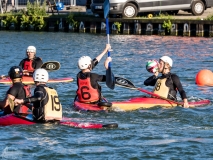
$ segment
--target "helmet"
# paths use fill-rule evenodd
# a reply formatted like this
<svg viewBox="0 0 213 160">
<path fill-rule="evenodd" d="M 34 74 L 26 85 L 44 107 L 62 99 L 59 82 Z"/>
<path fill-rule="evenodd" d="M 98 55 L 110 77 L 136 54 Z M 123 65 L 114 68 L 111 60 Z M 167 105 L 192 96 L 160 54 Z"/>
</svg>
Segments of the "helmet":
<svg viewBox="0 0 213 160">
<path fill-rule="evenodd" d="M 153 73 L 157 72 L 158 70 L 158 64 L 159 64 L 157 60 L 149 60 L 146 65 L 146 68 L 148 72 Z"/>
<path fill-rule="evenodd" d="M 41 68 L 37 69 L 36 69 L 33 74 L 33 80 L 37 82 L 47 82 L 49 80 L 49 76 L 47 71 L 45 69 Z"/>
<path fill-rule="evenodd" d="M 9 77 L 12 79 L 18 78 L 22 78 L 23 74 L 23 71 L 21 67 L 19 66 L 14 66 L 12 67 L 11 67 L 8 73 Z"/>
<path fill-rule="evenodd" d="M 25 51 L 29 52 L 33 52 L 36 53 L 36 48 L 33 46 L 28 46 L 27 50 Z"/>
<path fill-rule="evenodd" d="M 166 56 L 163 56 L 159 59 L 169 64 L 170 66 L 171 68 L 173 64 L 173 61 L 170 57 Z"/>
<path fill-rule="evenodd" d="M 79 58 L 78 63 L 78 67 L 81 69 L 87 69 L 90 64 L 91 64 L 92 60 L 89 56 L 83 56 Z"/>
</svg>

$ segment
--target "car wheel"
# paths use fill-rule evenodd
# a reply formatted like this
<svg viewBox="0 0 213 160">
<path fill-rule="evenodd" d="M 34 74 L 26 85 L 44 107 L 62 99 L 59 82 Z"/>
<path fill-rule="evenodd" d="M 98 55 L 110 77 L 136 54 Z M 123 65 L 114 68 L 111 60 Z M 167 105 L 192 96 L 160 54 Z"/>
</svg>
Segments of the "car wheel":
<svg viewBox="0 0 213 160">
<path fill-rule="evenodd" d="M 198 16 L 203 14 L 205 9 L 204 3 L 202 1 L 198 0 L 199 1 L 194 1 L 192 4 L 191 11 L 193 15 Z"/>
<path fill-rule="evenodd" d="M 136 17 L 138 13 L 137 8 L 134 4 L 128 3 L 127 3 L 124 8 L 123 11 L 122 16 L 128 18 Z"/>
</svg>

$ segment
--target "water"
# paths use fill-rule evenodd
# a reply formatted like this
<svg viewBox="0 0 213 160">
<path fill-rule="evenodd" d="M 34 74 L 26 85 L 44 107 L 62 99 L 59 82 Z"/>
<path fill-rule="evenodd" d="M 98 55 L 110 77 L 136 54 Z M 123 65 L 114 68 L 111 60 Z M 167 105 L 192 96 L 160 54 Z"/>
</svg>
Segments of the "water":
<svg viewBox="0 0 213 160">
<path fill-rule="evenodd" d="M 212 147 L 213 139 L 213 123 L 212 104 L 204 107 L 186 109 L 179 107 L 169 109 L 167 108 L 157 107 L 129 112 L 89 113 L 80 113 L 75 111 L 70 107 L 74 98 L 76 89 L 76 81 L 69 83 L 48 84 L 57 90 L 63 106 L 63 114 L 67 117 L 73 118 L 73 121 L 106 123 L 110 123 L 114 122 L 119 124 L 119 128 L 115 129 L 86 130 L 73 128 L 66 126 L 48 124 L 44 125 L 37 124 L 32 126 L 16 126 L 0 127 L 1 136 L 0 155 L 2 159 L 97 159 L 108 159 L 112 160 L 127 159 L 135 160 L 144 159 L 213 159 Z M 126 35 L 110 35 L 110 41 L 114 51 L 110 53 L 113 59 L 112 66 L 113 71 L 116 76 L 124 77 L 130 80 L 137 86 L 151 91 L 153 87 L 147 87 L 143 85 L 143 80 L 152 75 L 145 70 L 146 61 L 152 59 L 158 59 L 163 55 L 167 55 L 172 57 L 174 61 L 174 68 L 172 68 L 172 72 L 177 74 L 180 78 L 190 100 L 207 99 L 213 100 L 211 87 L 198 87 L 195 83 L 195 77 L 198 71 L 202 69 L 208 69 L 213 70 L 213 44 L 212 46 L 213 39 L 207 38 L 177 37 L 144 36 Z M 94 58 L 104 49 L 106 41 L 106 35 L 99 35 L 72 33 L 50 33 L 46 32 L 42 33 L 32 32 L 7 32 L 1 31 L 0 46 L 1 50 L 0 59 L 1 74 L 7 74 L 11 65 L 18 65 L 21 60 L 25 57 L 25 51 L 28 45 L 34 45 L 37 49 L 37 55 L 45 61 L 55 60 L 61 62 L 61 70 L 49 73 L 51 78 L 64 77 L 70 76 L 76 79 L 76 75 L 78 72 L 77 62 L 78 58 L 84 55 L 88 55 Z M 117 87 L 113 90 L 108 89 L 103 82 L 102 85 L 103 94 L 109 101 L 119 101 L 143 95 L 144 93 L 134 90 Z M 101 61 L 94 71 L 100 74 L 105 74 L 103 63 L 106 55 Z M 1 92 L 0 97 L 4 98 L 5 94 L 9 87 L 5 85 L 0 85 Z"/>
</svg>

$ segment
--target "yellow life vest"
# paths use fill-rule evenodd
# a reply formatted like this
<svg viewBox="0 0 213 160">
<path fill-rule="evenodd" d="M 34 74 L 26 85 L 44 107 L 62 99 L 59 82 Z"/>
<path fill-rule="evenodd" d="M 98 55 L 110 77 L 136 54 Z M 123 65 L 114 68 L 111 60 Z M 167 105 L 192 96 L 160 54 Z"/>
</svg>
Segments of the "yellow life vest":
<svg viewBox="0 0 213 160">
<path fill-rule="evenodd" d="M 62 106 L 59 100 L 58 95 L 55 89 L 50 88 L 46 87 L 44 87 L 46 91 L 49 98 L 48 102 L 47 103 L 44 107 L 44 119 L 47 120 L 62 120 Z"/>
<path fill-rule="evenodd" d="M 164 79 L 158 79 L 155 85 L 154 92 L 153 90 L 154 93 L 166 98 L 168 97 L 169 91 L 169 87 L 166 86 L 166 82 L 167 78 L 162 78 Z"/>
</svg>

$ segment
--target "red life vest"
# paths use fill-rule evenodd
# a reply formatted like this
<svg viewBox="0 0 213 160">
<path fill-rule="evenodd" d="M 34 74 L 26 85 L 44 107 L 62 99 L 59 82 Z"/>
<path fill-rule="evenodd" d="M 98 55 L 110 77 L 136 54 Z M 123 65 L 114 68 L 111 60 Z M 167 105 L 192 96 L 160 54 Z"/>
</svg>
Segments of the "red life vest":
<svg viewBox="0 0 213 160">
<path fill-rule="evenodd" d="M 78 98 L 80 102 L 84 102 L 85 103 L 98 101 L 100 98 L 98 90 L 93 88 L 91 85 L 90 81 L 90 77 L 85 78 L 87 79 L 82 79 L 78 78 L 78 87 L 79 87 L 76 93 L 77 93 Z"/>
<path fill-rule="evenodd" d="M 24 85 L 23 88 L 25 92 L 26 98 L 31 97 L 31 93 L 30 88 L 28 85 Z M 19 110 L 19 113 L 27 113 L 28 109 L 29 108 L 24 105 L 22 105 Z"/>
<path fill-rule="evenodd" d="M 26 60 L 24 61 L 23 70 L 34 71 L 34 69 L 32 65 L 33 61 L 34 60 Z"/>
</svg>

